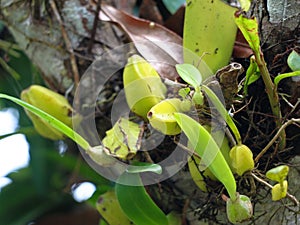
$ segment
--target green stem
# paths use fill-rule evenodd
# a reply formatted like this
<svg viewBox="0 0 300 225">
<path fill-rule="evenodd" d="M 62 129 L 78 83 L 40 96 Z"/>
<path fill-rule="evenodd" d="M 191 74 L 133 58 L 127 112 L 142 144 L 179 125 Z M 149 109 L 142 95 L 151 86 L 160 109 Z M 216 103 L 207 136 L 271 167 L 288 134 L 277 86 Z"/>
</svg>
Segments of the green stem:
<svg viewBox="0 0 300 225">
<path fill-rule="evenodd" d="M 256 62 L 260 70 L 262 78 L 264 82 L 266 90 L 270 104 L 272 112 L 275 117 L 275 122 L 278 129 L 281 127 L 282 123 L 282 116 L 280 108 L 279 99 L 277 91 L 274 84 L 271 79 L 271 77 L 267 68 L 262 52 L 254 51 Z M 285 130 L 282 130 L 280 136 L 279 151 L 284 149 L 286 145 L 286 135 Z"/>
</svg>

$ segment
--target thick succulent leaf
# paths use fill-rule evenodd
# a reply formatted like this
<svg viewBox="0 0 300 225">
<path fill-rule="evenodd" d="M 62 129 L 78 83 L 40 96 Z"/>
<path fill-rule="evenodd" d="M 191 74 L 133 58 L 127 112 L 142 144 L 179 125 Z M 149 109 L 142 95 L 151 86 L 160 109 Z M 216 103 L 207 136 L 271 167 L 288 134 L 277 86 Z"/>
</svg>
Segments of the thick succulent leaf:
<svg viewBox="0 0 300 225">
<path fill-rule="evenodd" d="M 286 179 L 287 176 L 289 171 L 289 167 L 286 165 L 280 165 L 282 166 L 278 166 L 267 171 L 266 176 L 268 178 L 274 181 L 281 182 Z"/>
<path fill-rule="evenodd" d="M 139 174 L 135 173 L 124 173 L 119 179 L 115 187 L 116 194 L 119 202 L 122 209 L 130 220 L 134 222 L 134 224 L 143 225 L 168 225 L 168 221 L 166 216 L 161 210 L 153 201 L 147 193 L 143 185 Z M 127 183 L 131 181 L 136 184 L 138 184 L 141 186 L 131 186 L 120 184 L 121 183 Z"/>
<path fill-rule="evenodd" d="M 222 67 L 228 64 L 232 53 L 236 36 L 237 28 L 234 21 L 234 13 L 236 8 L 230 6 L 219 0 L 210 1 L 212 0 L 188 0 L 186 6 L 183 40 L 183 46 L 198 55 L 209 66 L 213 73 Z M 195 59 L 184 53 L 184 63 L 197 64 L 199 60 L 195 61 Z"/>
<path fill-rule="evenodd" d="M 98 199 L 96 204 L 96 208 L 103 218 L 107 221 L 109 225 L 131 225 L 133 224 L 127 217 L 124 213 L 120 206 L 114 190 L 108 190 L 108 191 L 100 195 Z"/>
</svg>

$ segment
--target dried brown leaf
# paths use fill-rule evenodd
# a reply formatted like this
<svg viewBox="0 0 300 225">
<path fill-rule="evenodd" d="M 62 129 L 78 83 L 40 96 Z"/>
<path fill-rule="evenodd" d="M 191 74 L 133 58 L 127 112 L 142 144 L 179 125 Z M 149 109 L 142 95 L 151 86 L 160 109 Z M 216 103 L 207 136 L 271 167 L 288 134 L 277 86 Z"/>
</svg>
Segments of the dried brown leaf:
<svg viewBox="0 0 300 225">
<path fill-rule="evenodd" d="M 143 57 L 153 65 L 160 75 L 161 77 L 166 78 L 173 80 L 177 79 L 178 75 L 175 69 L 175 64 L 179 63 L 183 63 L 182 48 L 182 38 L 173 32 L 162 26 L 146 20 L 137 18 L 130 15 L 124 12 L 118 10 L 111 6 L 102 4 L 102 13 L 100 13 L 100 19 L 104 20 L 108 20 L 117 24 L 128 36 L 132 41 L 139 52 Z"/>
<path fill-rule="evenodd" d="M 252 54 L 253 56 L 253 52 L 243 35 L 239 29 L 238 30 L 234 46 L 233 54 L 232 54 L 234 58 L 249 58 Z"/>
</svg>

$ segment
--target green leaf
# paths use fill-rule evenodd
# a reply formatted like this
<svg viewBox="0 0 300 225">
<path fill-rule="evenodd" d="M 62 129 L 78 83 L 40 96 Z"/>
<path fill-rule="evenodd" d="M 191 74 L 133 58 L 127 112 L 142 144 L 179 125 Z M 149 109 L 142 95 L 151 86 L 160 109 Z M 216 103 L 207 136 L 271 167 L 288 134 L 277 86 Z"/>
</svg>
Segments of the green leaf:
<svg viewBox="0 0 300 225">
<path fill-rule="evenodd" d="M 279 82 L 283 79 L 291 77 L 300 76 L 300 69 L 299 71 L 295 71 L 293 72 L 281 74 L 277 76 L 274 78 L 274 82 L 275 86 L 278 86 Z"/>
<path fill-rule="evenodd" d="M 250 8 L 251 4 L 251 0 L 239 0 L 241 7 L 244 11 L 248 11 Z"/>
<path fill-rule="evenodd" d="M 190 92 L 190 88 L 188 87 L 186 88 L 181 88 L 178 92 L 179 96 L 183 97 L 181 98 L 186 98 Z"/>
<path fill-rule="evenodd" d="M 168 223 L 170 225 L 182 225 L 182 219 L 180 214 L 173 211 L 172 211 L 167 215 Z"/>
<path fill-rule="evenodd" d="M 96 208 L 103 218 L 107 221 L 109 225 L 120 225 L 118 224 L 127 225 L 131 225 L 132 223 L 125 214 L 121 208 L 117 198 L 114 190 L 109 190 L 104 193 L 100 195 L 96 203 Z"/>
<path fill-rule="evenodd" d="M 110 225 L 108 224 L 102 219 L 101 218 L 99 225 Z"/>
<path fill-rule="evenodd" d="M 226 4 L 220 0 L 188 0 L 186 4 L 183 39 L 183 47 L 188 49 L 203 60 L 211 70 L 214 73 L 222 67 L 228 64 L 232 53 L 237 30 L 234 20 L 234 13 L 237 9 Z M 184 63 L 196 64 L 199 62 L 199 58 L 197 59 L 190 54 L 185 49 L 184 54 Z M 207 78 L 206 74 L 202 72 L 203 79 Z"/>
<path fill-rule="evenodd" d="M 213 104 L 216 108 L 221 116 L 226 122 L 229 127 L 233 133 L 235 137 L 238 144 L 241 144 L 241 137 L 239 132 L 233 120 L 230 116 L 226 109 L 222 103 L 216 95 L 210 88 L 205 85 L 202 85 L 202 90 L 205 92 L 209 99 Z"/>
<path fill-rule="evenodd" d="M 19 170 L 16 174 L 16 172 L 10 173 L 7 177 L 11 178 L 13 182 L 5 187 L 1 188 L 0 195 L 0 212 L 1 224 L 12 225 L 21 225 L 28 224 L 32 221 L 48 212 L 56 209 L 61 208 L 69 204 L 69 208 L 71 202 L 74 203 L 74 201 L 70 195 L 57 192 L 63 187 L 54 186 L 53 177 L 48 177 L 49 184 L 48 188 L 48 192 L 44 195 L 39 193 L 33 184 L 32 173 L 33 169 L 34 168 L 30 167 Z M 52 166 L 52 173 L 57 175 L 57 168 Z"/>
<path fill-rule="evenodd" d="M 286 179 L 287 176 L 289 171 L 289 167 L 286 165 L 281 165 L 269 170 L 268 172 L 267 170 L 266 177 L 274 181 L 281 182 Z"/>
<path fill-rule="evenodd" d="M 120 177 L 115 187 L 116 194 L 119 202 L 122 209 L 130 220 L 134 222 L 134 224 L 141 225 L 168 225 L 168 221 L 166 215 L 162 211 L 153 201 L 147 193 L 143 185 L 139 174 L 134 173 L 128 174 L 130 173 L 123 173 Z M 123 183 L 128 183 L 129 181 L 141 186 L 131 186 L 120 184 Z"/>
<path fill-rule="evenodd" d="M 2 98 L 10 100 L 21 106 L 43 119 L 49 124 L 58 130 L 63 133 L 74 141 L 84 149 L 86 150 L 90 149 L 90 146 L 86 140 L 81 136 L 66 125 L 49 114 L 39 109 L 34 106 L 14 97 L 0 93 L 0 98 Z"/>
<path fill-rule="evenodd" d="M 297 52 L 293 50 L 288 57 L 287 62 L 292 71 L 300 71 L 300 56 Z"/>
<path fill-rule="evenodd" d="M 142 162 L 135 162 L 134 165 L 130 165 L 126 170 L 126 172 L 131 173 L 149 172 L 152 172 L 157 174 L 161 174 L 162 172 L 162 167 L 158 164 L 154 164 Z"/>
<path fill-rule="evenodd" d="M 199 71 L 196 67 L 191 64 L 178 64 L 175 66 L 177 71 L 179 75 L 185 82 L 189 84 L 195 88 L 201 85 L 202 81 L 202 77 Z"/>
<path fill-rule="evenodd" d="M 257 21 L 255 17 L 249 19 L 244 16 L 241 14 L 238 16 L 236 16 L 235 21 L 238 27 L 241 31 L 243 35 L 249 44 L 249 45 L 253 51 L 257 54 L 261 53 L 260 52 L 260 41 L 258 33 L 258 25 Z"/>
<path fill-rule="evenodd" d="M 196 121 L 184 114 L 180 113 L 174 113 L 174 117 L 181 128 L 188 138 L 192 147 L 200 156 L 202 160 L 201 162 L 207 166 L 220 182 L 222 182 L 230 196 L 232 200 L 236 199 L 236 185 L 234 177 L 229 167 L 218 146 L 208 131 Z"/>
<path fill-rule="evenodd" d="M 244 94 L 247 95 L 248 93 L 248 86 L 253 83 L 260 78 L 260 71 L 258 66 L 256 62 L 254 57 L 251 57 L 250 60 L 250 64 L 246 72 L 246 76 L 244 84 Z"/>
<path fill-rule="evenodd" d="M 112 129 L 106 131 L 106 135 L 102 142 L 105 148 L 109 151 L 109 155 L 111 155 L 123 159 L 129 159 L 133 157 L 137 152 L 140 148 L 141 144 L 141 138 L 143 133 L 143 129 L 137 124 L 126 119 L 121 117 L 115 124 Z"/>
<path fill-rule="evenodd" d="M 300 76 L 300 56 L 297 52 L 293 50 L 290 54 L 287 60 L 287 62 L 289 66 L 293 72 L 281 74 L 275 77 L 274 82 L 275 85 L 278 86 L 279 82 L 283 79 L 296 76 Z"/>
</svg>

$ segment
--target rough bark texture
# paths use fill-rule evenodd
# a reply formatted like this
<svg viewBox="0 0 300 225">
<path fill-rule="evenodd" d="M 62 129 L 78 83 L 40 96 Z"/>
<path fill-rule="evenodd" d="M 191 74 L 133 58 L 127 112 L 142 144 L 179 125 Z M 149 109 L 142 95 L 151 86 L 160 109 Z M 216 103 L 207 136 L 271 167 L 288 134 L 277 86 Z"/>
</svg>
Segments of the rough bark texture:
<svg viewBox="0 0 300 225">
<path fill-rule="evenodd" d="M 55 15 L 48 4 L 40 10 L 40 15 L 38 19 L 34 17 L 31 7 L 30 1 L 18 1 L 2 0 L 1 5 L 2 10 L 1 12 L 3 19 L 18 44 L 25 52 L 35 65 L 39 67 L 43 74 L 45 81 L 50 87 L 63 93 L 73 85 L 74 72 L 72 68 L 70 57 L 70 51 L 66 48 L 66 43 L 61 30 L 61 26 L 63 26 L 77 58 L 77 62 L 80 74 L 82 74 L 97 56 L 103 53 L 106 48 L 112 48 L 121 44 L 120 40 L 113 29 L 110 24 L 103 22 L 99 23 L 96 29 L 96 34 L 94 39 L 92 51 L 88 53 L 88 46 L 90 43 L 90 39 L 97 6 L 89 1 L 70 0 L 60 1 L 61 5 L 57 6 L 64 24 L 59 24 Z"/>
<path fill-rule="evenodd" d="M 253 15 L 257 17 L 259 22 L 260 28 L 260 32 L 262 48 L 269 64 L 273 61 L 274 57 L 279 54 L 286 53 L 287 50 L 292 48 L 299 47 L 300 33 L 300 0 L 267 0 L 265 1 L 254 1 L 253 7 L 251 13 Z"/>
</svg>

